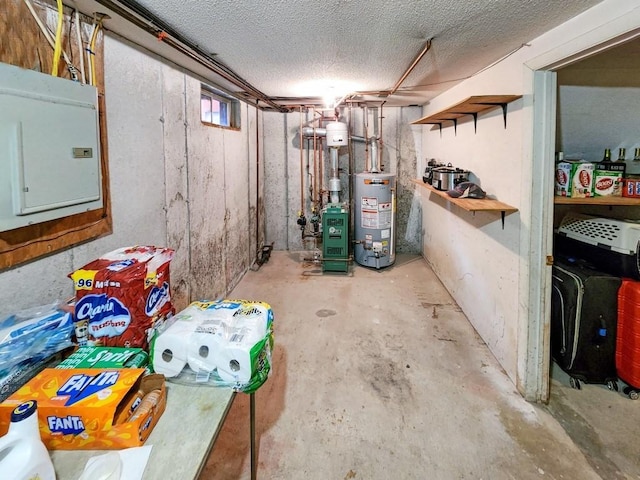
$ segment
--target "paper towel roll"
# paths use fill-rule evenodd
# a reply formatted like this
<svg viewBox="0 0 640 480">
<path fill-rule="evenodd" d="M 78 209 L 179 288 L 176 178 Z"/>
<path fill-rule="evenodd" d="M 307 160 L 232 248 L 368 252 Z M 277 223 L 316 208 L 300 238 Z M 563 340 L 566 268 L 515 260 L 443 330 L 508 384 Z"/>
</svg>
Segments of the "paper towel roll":
<svg viewBox="0 0 640 480">
<path fill-rule="evenodd" d="M 216 369 L 215 357 L 215 353 L 221 349 L 224 341 L 220 335 L 215 333 L 197 331 L 190 336 L 187 352 L 187 361 L 190 368 L 195 372 L 203 371 L 210 372 Z"/>
<path fill-rule="evenodd" d="M 163 374 L 167 377 L 174 377 L 180 374 L 180 373 L 187 364 L 189 340 L 197 326 L 196 322 L 178 319 L 165 331 L 155 338 L 153 346 L 152 365 L 155 372 Z"/>
<path fill-rule="evenodd" d="M 249 307 L 245 307 L 235 312 L 233 320 L 230 324 L 231 327 L 238 330 L 243 330 L 245 334 L 250 332 L 250 334 L 245 341 L 247 343 L 256 342 L 260 339 L 264 338 L 267 332 L 268 311 L 260 305 L 252 305 Z"/>
<path fill-rule="evenodd" d="M 217 366 L 217 372 L 223 381 L 230 383 L 247 383 L 251 379 L 252 371 L 250 352 L 252 345 L 240 346 L 227 345 L 222 348 L 214 355 L 214 359 Z"/>
<path fill-rule="evenodd" d="M 153 368 L 155 372 L 163 374 L 168 378 L 178 376 L 187 364 L 187 342 L 184 338 L 171 335 L 162 334 L 154 340 L 153 354 L 152 359 Z"/>
</svg>

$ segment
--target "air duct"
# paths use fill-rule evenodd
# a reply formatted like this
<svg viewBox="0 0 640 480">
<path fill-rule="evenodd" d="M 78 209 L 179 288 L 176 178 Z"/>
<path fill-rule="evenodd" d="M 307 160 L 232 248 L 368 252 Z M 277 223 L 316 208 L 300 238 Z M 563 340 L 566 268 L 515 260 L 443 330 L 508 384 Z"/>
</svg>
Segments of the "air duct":
<svg viewBox="0 0 640 480">
<path fill-rule="evenodd" d="M 300 129 L 304 137 L 311 137 L 315 136 L 320 137 L 326 137 L 327 132 L 325 128 L 304 127 Z"/>
</svg>

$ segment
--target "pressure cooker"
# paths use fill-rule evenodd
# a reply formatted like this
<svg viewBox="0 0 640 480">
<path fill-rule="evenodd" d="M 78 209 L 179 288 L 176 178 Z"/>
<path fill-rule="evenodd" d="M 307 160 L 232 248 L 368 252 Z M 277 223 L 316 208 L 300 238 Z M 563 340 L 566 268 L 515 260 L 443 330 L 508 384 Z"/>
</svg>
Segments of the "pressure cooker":
<svg viewBox="0 0 640 480">
<path fill-rule="evenodd" d="M 470 172 L 465 170 L 447 165 L 449 166 L 442 166 L 431 169 L 431 185 L 438 190 L 446 191 L 454 188 L 459 183 L 463 181 L 467 181 Z"/>
</svg>

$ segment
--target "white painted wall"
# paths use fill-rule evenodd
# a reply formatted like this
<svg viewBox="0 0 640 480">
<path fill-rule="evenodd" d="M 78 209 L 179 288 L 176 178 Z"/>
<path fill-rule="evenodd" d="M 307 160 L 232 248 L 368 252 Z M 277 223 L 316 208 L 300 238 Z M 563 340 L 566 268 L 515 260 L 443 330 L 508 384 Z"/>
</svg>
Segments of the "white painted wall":
<svg viewBox="0 0 640 480">
<path fill-rule="evenodd" d="M 105 36 L 105 80 L 113 234 L 31 263 L 0 273 L 0 316 L 18 309 L 68 298 L 73 295 L 72 283 L 67 274 L 106 252 L 122 246 L 144 244 L 168 246 L 177 250 L 171 268 L 174 305 L 181 310 L 190 300 L 221 297 L 232 289 L 250 265 L 255 255 L 256 173 L 256 109 L 241 103 L 241 127 L 239 131 L 205 126 L 200 123 L 200 80 L 114 37 Z"/>
<path fill-rule="evenodd" d="M 313 152 L 308 163 L 307 143 L 303 141 L 302 160 L 298 133 L 301 122 L 305 124 L 313 118 L 310 112 L 295 112 L 287 114 L 265 113 L 264 143 L 265 153 L 265 173 L 266 243 L 274 242 L 274 249 L 297 251 L 314 249 L 313 240 L 303 240 L 300 229 L 296 223 L 298 211 L 303 210 L 309 220 L 311 208 L 308 186 L 307 163 L 313 173 Z M 421 207 L 414 194 L 416 186 L 410 180 L 417 178 L 421 154 L 421 129 L 410 124 L 421 116 L 420 107 L 383 107 L 381 161 L 385 172 L 397 174 L 397 253 L 419 253 L 421 242 Z M 342 146 L 339 151 L 339 165 L 341 171 L 341 201 L 349 201 L 348 149 Z M 354 107 L 351 114 L 352 135 L 365 137 L 362 108 Z M 365 150 L 363 142 L 352 142 L 356 174 L 365 169 Z M 379 109 L 370 108 L 368 114 L 369 120 L 367 136 L 372 137 L 378 126 Z M 330 156 L 326 146 L 323 151 L 324 159 L 324 188 L 327 189 L 330 164 Z M 347 122 L 349 109 L 345 108 L 341 110 L 341 121 Z"/>
<path fill-rule="evenodd" d="M 558 118 L 557 149 L 565 152 L 566 158 L 576 158 L 594 162 L 600 162 L 605 148 L 611 148 L 613 161 L 618 158 L 618 148 L 626 148 L 627 168 L 628 173 L 640 173 L 640 165 L 632 163 L 634 148 L 640 146 L 640 130 L 635 113 L 640 111 L 640 87 L 621 87 L 560 85 L 558 96 Z"/>
<path fill-rule="evenodd" d="M 422 197 L 424 238 L 423 254 L 521 392 L 529 398 L 535 398 L 535 389 L 528 371 L 536 360 L 526 352 L 534 319 L 530 318 L 530 287 L 543 279 L 530 278 L 532 240 L 529 233 L 539 214 L 532 206 L 539 201 L 532 198 L 533 175 L 553 175 L 534 170 L 533 121 L 533 75 L 529 65 L 541 68 L 635 28 L 640 24 L 637 3 L 618 0 L 607 0 L 592 9 L 534 40 L 496 65 L 474 76 L 434 99 L 423 111 L 424 115 L 432 114 L 473 95 L 494 94 L 522 94 L 523 98 L 508 105 L 507 129 L 504 128 L 500 109 L 479 115 L 477 133 L 474 133 L 471 116 L 459 124 L 456 136 L 452 126 L 444 127 L 441 135 L 437 128 L 424 125 L 422 143 L 424 157 L 449 162 L 472 171 L 486 191 L 500 200 L 518 208 L 519 212 L 507 216 L 503 231 L 498 213 L 477 213 L 473 215 L 423 191 Z M 538 252 L 539 262 L 549 252 Z"/>
</svg>

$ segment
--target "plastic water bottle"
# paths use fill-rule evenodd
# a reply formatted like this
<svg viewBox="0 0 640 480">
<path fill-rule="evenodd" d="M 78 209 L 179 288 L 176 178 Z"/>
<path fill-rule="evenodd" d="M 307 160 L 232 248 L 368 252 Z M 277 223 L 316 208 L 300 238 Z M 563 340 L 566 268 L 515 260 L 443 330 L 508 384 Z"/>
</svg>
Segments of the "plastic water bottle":
<svg viewBox="0 0 640 480">
<path fill-rule="evenodd" d="M 28 480 L 35 478 L 42 480 L 55 480 L 55 471 L 47 449 L 41 439 L 38 424 L 37 401 L 31 400 L 17 406 L 12 412 L 10 426 L 7 434 L 0 438 L 0 479 Z"/>
</svg>

